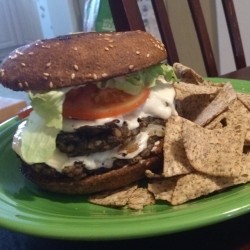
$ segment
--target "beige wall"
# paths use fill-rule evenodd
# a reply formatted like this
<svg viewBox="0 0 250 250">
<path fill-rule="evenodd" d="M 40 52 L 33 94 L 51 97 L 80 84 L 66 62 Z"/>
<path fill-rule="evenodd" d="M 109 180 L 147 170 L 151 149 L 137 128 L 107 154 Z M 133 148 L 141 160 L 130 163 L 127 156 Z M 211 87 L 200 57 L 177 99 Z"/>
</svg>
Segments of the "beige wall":
<svg viewBox="0 0 250 250">
<path fill-rule="evenodd" d="M 180 61 L 184 64 L 188 65 L 205 75 L 205 70 L 201 56 L 201 54 L 194 28 L 189 10 L 188 5 L 186 0 L 179 0 L 175 1 L 171 0 L 165 0 L 169 15 L 170 21 L 172 25 L 175 39 L 180 56 Z M 218 67 L 219 74 L 223 74 L 235 70 L 235 65 L 233 57 L 231 45 L 229 40 L 229 36 L 224 15 L 221 1 L 215 0 L 201 0 L 201 2 L 209 32 L 216 62 Z M 250 7 L 250 0 L 235 0 L 234 3 L 237 16 L 240 28 L 242 40 L 246 58 L 247 65 L 250 65 L 250 28 L 249 30 L 250 17 L 249 13 Z"/>
<path fill-rule="evenodd" d="M 203 75 L 206 74 L 202 58 L 200 49 L 189 9 L 188 4 L 186 0 L 172 1 L 174 0 L 165 0 L 166 6 L 168 10 L 170 22 L 171 23 L 177 48 L 179 55 L 180 62 L 189 66 L 193 68 Z M 201 4 L 205 14 L 205 18 L 207 22 L 210 35 L 213 37 L 212 41 L 212 45 L 216 51 L 217 45 L 215 35 L 216 35 L 216 31 L 214 7 L 214 1 L 201 0 Z"/>
<path fill-rule="evenodd" d="M 232 52 L 231 46 L 229 40 L 229 36 L 226 27 L 226 22 L 224 16 L 220 14 L 223 12 L 222 7 L 220 1 L 216 1 L 216 14 L 218 22 L 217 21 L 218 39 L 219 64 L 221 73 L 226 73 L 235 70 L 235 65 Z M 250 17 L 249 13 L 250 7 L 250 0 L 235 0 L 234 3 L 240 29 L 242 41 L 244 49 L 246 60 L 247 65 L 250 65 L 250 31 L 249 27 L 250 21 Z"/>
</svg>

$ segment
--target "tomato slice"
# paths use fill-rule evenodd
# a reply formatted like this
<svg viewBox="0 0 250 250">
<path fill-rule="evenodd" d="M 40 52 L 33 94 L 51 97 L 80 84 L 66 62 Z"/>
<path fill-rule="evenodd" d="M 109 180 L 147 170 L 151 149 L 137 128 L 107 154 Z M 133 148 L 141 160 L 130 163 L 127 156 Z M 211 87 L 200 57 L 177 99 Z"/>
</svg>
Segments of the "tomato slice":
<svg viewBox="0 0 250 250">
<path fill-rule="evenodd" d="M 29 116 L 31 112 L 33 109 L 30 105 L 26 107 L 19 111 L 17 115 L 20 120 L 24 119 Z"/>
<path fill-rule="evenodd" d="M 102 118 L 112 117 L 124 114 L 133 111 L 145 102 L 149 95 L 149 89 L 143 89 L 139 95 L 131 95 L 122 91 L 117 89 L 111 88 L 100 89 L 96 85 L 92 84 L 88 84 L 88 85 L 72 90 L 66 94 L 65 100 L 63 106 L 63 116 L 67 118 L 86 120 L 94 120 Z"/>
</svg>

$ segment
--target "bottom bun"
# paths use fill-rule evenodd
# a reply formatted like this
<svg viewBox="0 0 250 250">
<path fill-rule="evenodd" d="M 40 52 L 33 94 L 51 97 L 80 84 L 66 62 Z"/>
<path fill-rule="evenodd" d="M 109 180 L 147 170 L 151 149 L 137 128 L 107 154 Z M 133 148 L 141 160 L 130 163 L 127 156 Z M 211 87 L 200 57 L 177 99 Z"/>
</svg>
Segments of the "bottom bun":
<svg viewBox="0 0 250 250">
<path fill-rule="evenodd" d="M 22 163 L 22 171 L 25 176 L 31 181 L 43 189 L 54 192 L 66 194 L 90 194 L 99 192 L 104 191 L 112 190 L 129 185 L 130 184 L 145 178 L 145 171 L 148 170 L 156 171 L 162 167 L 162 157 L 157 156 L 143 160 L 137 164 L 124 166 L 118 169 L 111 170 L 107 172 L 86 177 L 82 179 L 78 180 L 73 180 L 58 178 L 51 179 L 41 178 L 41 176 L 30 168 L 28 164 Z"/>
</svg>

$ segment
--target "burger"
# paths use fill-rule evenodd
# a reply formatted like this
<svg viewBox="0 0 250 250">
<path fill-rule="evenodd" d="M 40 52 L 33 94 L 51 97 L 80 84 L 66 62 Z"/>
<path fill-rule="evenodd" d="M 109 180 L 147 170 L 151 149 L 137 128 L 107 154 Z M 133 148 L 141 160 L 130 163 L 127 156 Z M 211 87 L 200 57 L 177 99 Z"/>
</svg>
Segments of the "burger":
<svg viewBox="0 0 250 250">
<path fill-rule="evenodd" d="M 30 99 L 32 110 L 28 117 L 21 122 L 13 138 L 12 147 L 20 159 L 21 171 L 28 179 L 43 189 L 64 194 L 87 194 L 116 189 L 128 185 L 144 178 L 146 170 L 156 171 L 162 167 L 164 127 L 167 119 L 172 115 L 176 114 L 174 103 L 175 92 L 172 83 L 175 79 L 173 68 L 166 64 L 167 53 L 162 43 L 146 32 L 140 31 L 128 31 L 130 32 L 84 33 L 78 33 L 49 39 L 39 40 L 14 50 L 8 57 L 4 59 L 0 67 L 0 82 L 6 87 L 16 91 L 27 91 Z"/>
</svg>

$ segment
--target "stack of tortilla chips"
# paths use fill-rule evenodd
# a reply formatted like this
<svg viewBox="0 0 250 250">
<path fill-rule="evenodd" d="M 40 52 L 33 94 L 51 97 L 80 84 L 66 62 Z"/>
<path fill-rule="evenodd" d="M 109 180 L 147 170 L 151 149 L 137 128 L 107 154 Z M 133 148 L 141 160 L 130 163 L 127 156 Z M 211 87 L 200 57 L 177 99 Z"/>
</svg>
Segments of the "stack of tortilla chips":
<svg viewBox="0 0 250 250">
<path fill-rule="evenodd" d="M 173 116 L 167 121 L 164 142 L 164 165 L 161 173 L 153 173 L 147 170 L 148 183 L 147 188 L 143 188 L 136 185 L 124 188 L 112 193 L 108 192 L 90 197 L 90 202 L 98 204 L 119 207 L 127 206 L 133 209 L 140 210 L 146 205 L 154 204 L 156 200 L 163 200 L 173 205 L 178 205 L 211 193 L 236 185 L 248 182 L 250 181 L 250 141 L 250 95 L 243 93 L 236 93 L 230 83 L 220 83 L 216 84 L 203 78 L 193 70 L 177 62 L 174 66 L 175 73 L 181 81 L 174 84 L 176 92 L 176 105 L 179 116 Z"/>
</svg>

